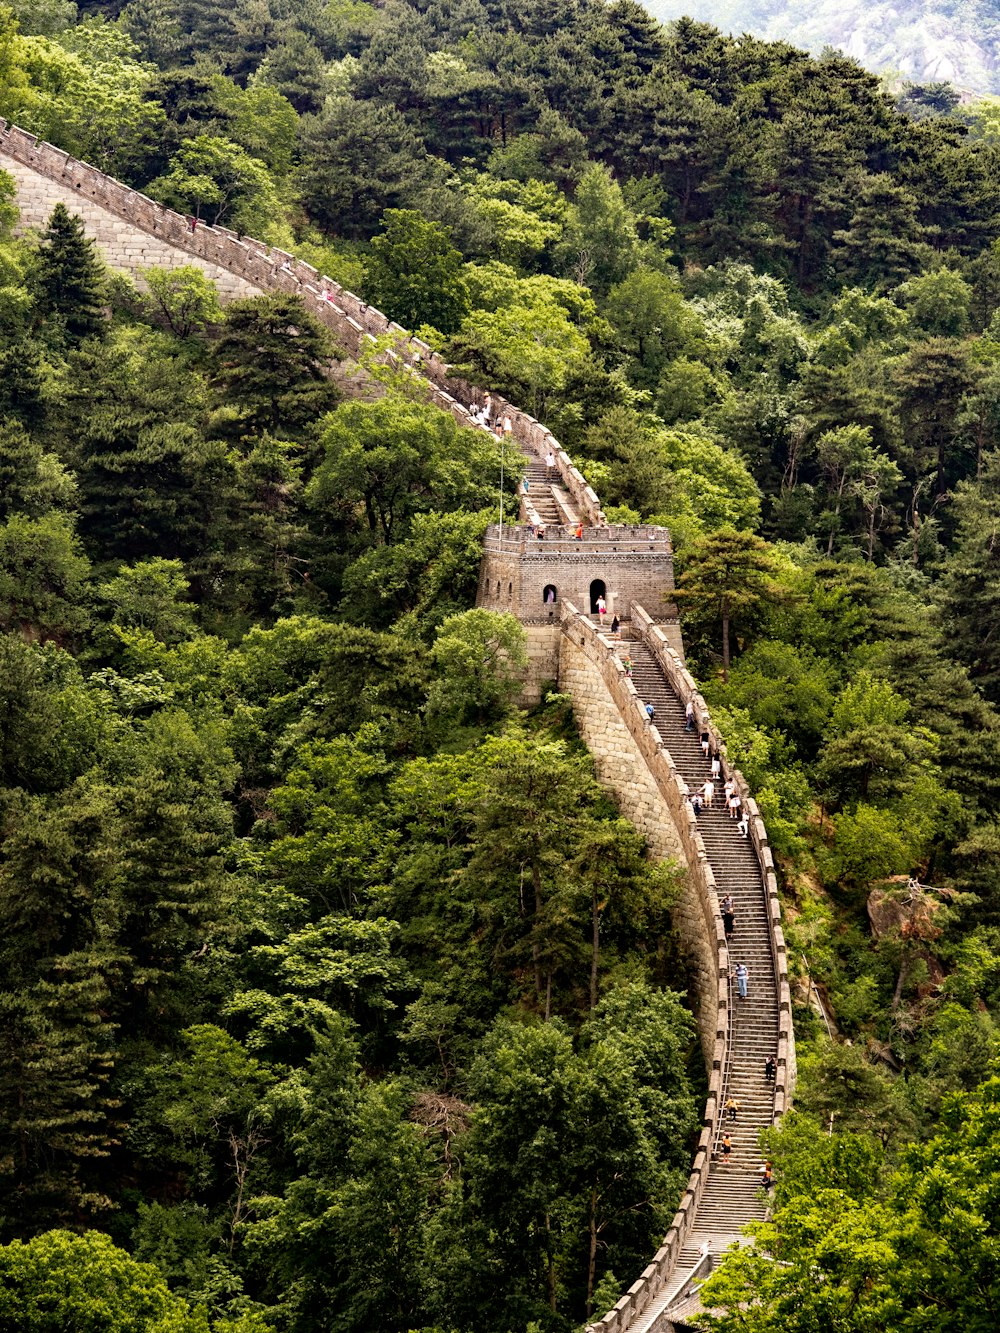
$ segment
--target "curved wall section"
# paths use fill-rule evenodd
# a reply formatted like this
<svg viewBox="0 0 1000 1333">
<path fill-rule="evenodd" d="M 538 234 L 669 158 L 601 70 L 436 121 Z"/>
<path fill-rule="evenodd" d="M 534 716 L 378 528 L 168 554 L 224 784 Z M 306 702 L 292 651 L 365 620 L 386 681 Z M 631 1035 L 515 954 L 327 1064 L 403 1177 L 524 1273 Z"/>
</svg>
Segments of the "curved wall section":
<svg viewBox="0 0 1000 1333">
<path fill-rule="evenodd" d="M 623 809 L 645 833 L 655 854 L 673 856 L 687 868 L 688 889 L 681 905 L 682 928 L 694 959 L 699 1029 L 709 1073 L 709 1092 L 688 1188 L 662 1245 L 637 1281 L 595 1328 L 622 1333 L 643 1316 L 645 1326 L 668 1295 L 687 1239 L 697 1244 L 696 1222 L 713 1208 L 712 1160 L 735 1030 L 729 990 L 730 962 L 718 907 L 716 876 L 687 800 L 684 782 L 657 726 L 653 726 L 612 642 L 560 591 L 557 610 L 544 600 L 547 586 L 580 563 L 567 583 L 577 595 L 588 561 L 607 559 L 637 586 L 621 591 L 631 613 L 630 631 L 680 710 L 690 700 L 724 753 L 694 682 L 671 643 L 671 626 L 658 624 L 636 602 L 673 586 L 669 536 L 655 530 L 608 530 L 598 497 L 547 429 L 535 419 L 494 395 L 494 412 L 510 417 L 511 435 L 536 460 L 551 451 L 568 506 L 590 529 L 586 542 L 540 557 L 525 534 L 491 533 L 486 542 L 487 596 L 513 610 L 518 567 L 539 567 L 518 585 L 517 602 L 526 597 L 536 611 L 519 606 L 538 657 L 536 674 L 557 671 L 570 689 L 603 780 L 620 794 Z M 79 215 L 109 264 L 140 279 L 143 268 L 196 265 L 216 284 L 223 301 L 274 290 L 297 294 L 349 355 L 355 356 L 375 339 L 391 335 L 385 355 L 403 362 L 424 379 L 430 400 L 470 425 L 469 404 L 482 404 L 485 393 L 459 378 L 430 348 L 338 284 L 292 255 L 222 228 L 198 225 L 13 125 L 0 121 L 0 167 L 14 177 L 23 226 L 43 227 L 57 201 Z M 795 1070 L 786 954 L 780 923 L 774 867 L 763 822 L 740 774 L 734 772 L 749 817 L 755 881 L 760 870 L 762 954 L 770 958 L 773 1030 L 777 1035 L 778 1075 L 765 1121 L 778 1118 L 789 1105 Z M 678 755 L 689 741 L 677 735 Z"/>
<path fill-rule="evenodd" d="M 300 294 L 310 311 L 328 327 L 348 354 L 357 356 L 367 340 L 392 335 L 396 353 L 427 381 L 431 399 L 469 425 L 468 404 L 483 402 L 484 392 L 454 375 L 452 368 L 423 341 L 410 337 L 403 328 L 314 268 L 284 251 L 220 227 L 202 225 L 158 203 L 9 122 L 0 121 L 0 167 L 14 178 L 24 226 L 43 226 L 56 203 L 62 202 L 80 217 L 110 266 L 138 277 L 142 268 L 196 265 L 216 283 L 223 300 L 275 290 Z M 512 435 L 528 453 L 541 457 L 551 449 L 562 482 L 585 521 L 599 525 L 605 520 L 597 496 L 546 426 L 495 394 L 494 409 L 510 418 Z"/>
<path fill-rule="evenodd" d="M 655 1257 L 612 1310 L 591 1327 L 597 1333 L 621 1333 L 633 1327 L 668 1328 L 670 1295 L 678 1276 L 702 1267 L 704 1258 L 690 1249 L 726 1227 L 727 1196 L 720 1194 L 716 1150 L 722 1130 L 721 1111 L 728 1093 L 743 1095 L 763 1079 L 747 1067 L 748 1037 L 745 1016 L 738 1014 L 731 990 L 731 959 L 722 925 L 718 899 L 729 890 L 727 859 L 716 849 L 711 860 L 687 796 L 688 785 L 660 731 L 663 725 L 682 743 L 684 708 L 688 702 L 723 757 L 724 773 L 736 782 L 749 819 L 748 840 L 737 839 L 754 870 L 756 912 L 770 975 L 758 974 L 757 987 L 765 1011 L 756 1016 L 770 1034 L 763 1052 L 777 1054 L 776 1079 L 753 1118 L 752 1132 L 778 1121 L 788 1106 L 795 1074 L 786 953 L 781 929 L 774 866 L 763 821 L 740 773 L 726 765 L 724 746 L 709 717 L 705 701 L 664 632 L 638 604 L 631 607 L 631 638 L 645 647 L 669 688 L 677 716 L 649 719 L 642 697 L 618 654 L 624 646 L 605 634 L 572 604 L 566 604 L 561 623 L 560 682 L 573 698 L 574 710 L 603 782 L 617 793 L 624 814 L 644 832 L 654 855 L 672 855 L 687 868 L 686 888 L 674 916 L 694 966 L 698 1025 L 709 1074 L 708 1094 L 689 1183 L 675 1217 Z M 752 1197 L 756 1185 L 751 1169 L 740 1175 Z M 751 1064 L 758 1062 L 750 1037 Z M 738 1220 L 728 1230 L 738 1233 Z"/>
</svg>

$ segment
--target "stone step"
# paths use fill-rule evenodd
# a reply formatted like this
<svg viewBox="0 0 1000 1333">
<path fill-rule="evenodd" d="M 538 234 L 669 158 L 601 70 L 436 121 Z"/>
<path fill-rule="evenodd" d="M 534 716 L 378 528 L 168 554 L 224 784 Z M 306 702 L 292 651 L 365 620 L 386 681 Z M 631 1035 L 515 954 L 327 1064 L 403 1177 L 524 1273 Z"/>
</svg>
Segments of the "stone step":
<svg viewBox="0 0 1000 1333">
<path fill-rule="evenodd" d="M 734 1232 L 745 1222 L 764 1215 L 764 1205 L 758 1198 L 759 1133 L 773 1118 L 774 1092 L 763 1076 L 764 1057 L 775 1052 L 777 1041 L 777 992 L 773 971 L 769 911 L 756 855 L 723 805 L 722 782 L 713 783 L 713 804 L 704 808 L 697 823 L 720 893 L 732 894 L 737 922 L 731 945 L 732 958 L 746 963 L 750 973 L 750 995 L 745 1002 L 734 996 L 723 1099 L 730 1094 L 741 1103 L 737 1119 L 722 1121 L 716 1140 L 728 1132 L 733 1150 L 728 1163 L 716 1162 L 696 1213 L 695 1228 L 710 1233 Z M 633 661 L 632 680 L 641 699 L 654 705 L 653 722 L 678 769 L 692 791 L 710 776 L 710 763 L 701 750 L 698 735 L 685 729 L 683 711 L 657 661 L 642 642 L 630 643 L 627 650 Z"/>
<path fill-rule="evenodd" d="M 728 1134 L 733 1149 L 726 1164 L 716 1154 L 694 1217 L 692 1235 L 720 1250 L 747 1222 L 764 1218 L 767 1204 L 760 1191 L 760 1131 L 773 1123 L 774 1085 L 764 1080 L 764 1059 L 778 1050 L 778 991 L 774 974 L 769 907 L 759 865 L 751 842 L 740 833 L 737 822 L 724 807 L 723 782 L 713 783 L 713 804 L 702 809 L 697 825 L 720 895 L 731 894 L 735 909 L 735 927 L 729 951 L 734 964 L 743 961 L 749 969 L 749 996 L 740 1001 L 733 982 L 728 1055 L 723 1071 L 722 1103 L 730 1095 L 741 1103 L 736 1119 L 719 1121 L 713 1149 L 717 1152 L 723 1134 Z M 692 792 L 710 777 L 710 762 L 702 752 L 698 734 L 685 728 L 684 711 L 657 659 L 642 641 L 629 639 L 618 651 L 632 659 L 632 680 L 641 701 L 654 705 L 653 721 L 678 771 Z M 684 1258 L 692 1267 L 698 1256 L 690 1240 Z"/>
</svg>

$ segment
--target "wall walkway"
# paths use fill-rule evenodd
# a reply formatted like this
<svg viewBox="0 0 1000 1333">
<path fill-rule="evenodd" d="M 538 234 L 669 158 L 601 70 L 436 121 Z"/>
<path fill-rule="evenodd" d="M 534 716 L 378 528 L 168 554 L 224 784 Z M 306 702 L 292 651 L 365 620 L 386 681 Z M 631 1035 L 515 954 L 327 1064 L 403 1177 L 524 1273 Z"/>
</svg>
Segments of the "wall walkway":
<svg viewBox="0 0 1000 1333">
<path fill-rule="evenodd" d="M 640 606 L 631 606 L 630 640 L 615 641 L 571 604 L 563 612 L 559 683 L 572 695 L 581 731 L 595 756 L 599 777 L 617 793 L 623 812 L 642 830 L 655 855 L 672 855 L 687 868 L 687 887 L 678 909 L 678 925 L 691 951 L 698 1001 L 696 1017 L 710 1078 L 702 1128 L 685 1196 L 655 1257 L 613 1309 L 591 1327 L 596 1333 L 649 1333 L 670 1328 L 671 1305 L 709 1254 L 717 1254 L 738 1237 L 744 1223 L 763 1216 L 757 1142 L 760 1130 L 778 1121 L 789 1103 L 795 1074 L 789 983 L 773 860 L 761 815 L 739 771 L 727 770 L 724 744 L 711 722 L 705 702 L 665 633 Z M 686 795 L 710 776 L 697 734 L 684 729 L 687 701 L 723 758 L 723 776 L 735 780 L 748 818 L 746 838 L 722 807 L 722 781 L 716 784 L 716 804 L 696 819 Z M 731 948 L 723 932 L 719 900 L 728 893 L 736 900 L 736 927 Z M 735 994 L 731 973 L 738 961 L 750 968 L 750 995 L 743 1001 Z M 725 1103 L 732 1096 L 741 1108 L 735 1121 L 724 1119 Z M 774 1084 L 764 1078 L 766 1056 L 777 1058 Z M 723 1133 L 733 1140 L 728 1162 L 719 1151 Z M 631 677 L 622 662 L 626 654 L 631 658 Z M 652 722 L 644 705 L 654 703 Z"/>
<path fill-rule="evenodd" d="M 670 1328 L 671 1302 L 708 1263 L 701 1248 L 718 1249 L 759 1206 L 756 1196 L 755 1149 L 757 1131 L 784 1113 L 794 1084 L 794 1054 L 786 960 L 773 863 L 763 822 L 740 774 L 733 774 L 751 819 L 746 843 L 718 812 L 696 821 L 684 793 L 702 777 L 704 765 L 683 729 L 684 707 L 690 698 L 724 753 L 694 682 L 668 636 L 631 597 L 633 676 L 628 678 L 616 645 L 569 602 L 562 601 L 558 652 L 560 677 L 571 693 L 603 780 L 619 794 L 623 810 L 645 834 L 655 855 L 671 855 L 687 867 L 688 887 L 680 909 L 696 976 L 699 1029 L 709 1071 L 709 1093 L 688 1187 L 662 1246 L 624 1297 L 593 1328 L 604 1333 L 649 1333 Z M 483 403 L 484 392 L 462 380 L 427 346 L 315 268 L 278 249 L 221 228 L 199 225 L 14 126 L 0 120 L 0 167 L 14 177 L 22 226 L 43 228 L 58 201 L 80 216 L 109 265 L 141 281 L 144 268 L 195 265 L 216 284 L 223 301 L 273 290 L 296 294 L 350 357 L 388 334 L 394 355 L 427 382 L 429 398 L 468 426 L 469 406 Z M 600 500 L 548 430 L 530 415 L 494 395 L 494 411 L 510 417 L 512 435 L 529 461 L 528 519 L 605 527 Z M 741 1011 L 730 990 L 731 958 L 722 929 L 718 898 L 729 891 L 737 900 L 737 935 L 733 956 L 751 960 L 751 1002 Z M 733 1161 L 724 1168 L 715 1155 L 722 1130 L 721 1110 L 732 1091 L 746 1106 L 735 1128 Z M 558 473 L 535 507 L 529 496 L 539 494 L 538 460 L 552 451 Z M 778 1055 L 774 1089 L 758 1087 L 765 1054 Z M 649 723 L 643 704 L 655 700 L 654 724 Z"/>
<path fill-rule="evenodd" d="M 397 354 L 427 381 L 430 398 L 465 424 L 472 425 L 468 405 L 483 403 L 484 393 L 458 377 L 430 347 L 318 270 L 288 253 L 220 227 L 192 225 L 191 220 L 15 126 L 0 119 L 0 167 L 14 177 L 23 227 L 44 227 L 55 203 L 62 202 L 79 216 L 109 265 L 140 280 L 143 268 L 195 265 L 215 282 L 224 301 L 271 290 L 297 294 L 349 355 L 357 357 L 366 343 L 390 334 Z M 550 449 L 555 456 L 558 475 L 576 514 L 586 523 L 602 524 L 603 516 L 597 496 L 551 433 L 536 419 L 494 394 L 494 410 L 510 417 L 513 437 L 528 456 L 544 457 Z"/>
</svg>

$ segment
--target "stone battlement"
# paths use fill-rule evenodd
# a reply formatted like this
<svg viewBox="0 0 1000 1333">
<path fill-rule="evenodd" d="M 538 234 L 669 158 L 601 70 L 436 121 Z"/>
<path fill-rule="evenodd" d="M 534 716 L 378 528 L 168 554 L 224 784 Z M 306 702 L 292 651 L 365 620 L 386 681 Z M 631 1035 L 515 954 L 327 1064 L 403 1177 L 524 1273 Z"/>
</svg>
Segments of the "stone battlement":
<svg viewBox="0 0 1000 1333">
<path fill-rule="evenodd" d="M 547 529 L 542 541 L 525 525 L 501 529 L 496 524 L 487 529 L 476 604 L 488 610 L 512 612 L 524 625 L 558 623 L 562 606 L 568 600 L 597 614 L 598 597 L 604 597 L 608 621 L 616 615 L 627 619 L 633 602 L 651 606 L 660 620 L 676 615 L 669 599 L 673 588 L 673 559 L 669 534 L 665 529 L 649 527 L 616 527 L 584 528 L 580 540 L 573 537 L 573 528 Z M 541 678 L 530 671 L 526 683 L 527 698 L 536 697 Z"/>
<path fill-rule="evenodd" d="M 226 229 L 197 223 L 12 124 L 0 120 L 0 167 L 14 178 L 22 227 L 44 227 L 56 202 L 80 216 L 109 266 L 141 280 L 143 268 L 197 266 L 215 283 L 223 301 L 277 290 L 297 294 L 349 355 L 357 356 L 367 342 L 390 335 L 397 355 L 427 382 L 430 399 L 467 426 L 473 425 L 468 406 L 484 402 L 485 392 L 461 379 L 428 345 L 326 275 L 287 252 Z M 549 430 L 528 414 L 494 393 L 494 412 L 510 417 L 512 437 L 526 453 L 542 456 L 552 450 L 558 473 L 578 512 L 591 524 L 604 522 L 599 499 Z"/>
<path fill-rule="evenodd" d="M 623 810 L 644 834 L 654 855 L 674 857 L 688 869 L 687 883 L 676 921 L 692 959 L 699 1023 L 709 1077 L 709 1097 L 688 1187 L 665 1242 L 636 1282 L 598 1325 L 603 1333 L 622 1333 L 642 1317 L 680 1261 L 682 1246 L 703 1203 L 733 1034 L 727 987 L 729 963 L 718 907 L 719 887 L 686 802 L 676 766 L 657 727 L 651 724 L 612 643 L 588 614 L 603 595 L 609 621 L 615 613 L 630 619 L 630 631 L 651 653 L 681 708 L 690 700 L 710 728 L 703 701 L 676 648 L 672 624 L 673 557 L 669 534 L 663 528 L 606 526 L 599 499 L 546 426 L 494 394 L 494 412 L 510 417 L 511 435 L 526 456 L 537 458 L 553 453 L 558 481 L 586 526 L 579 541 L 565 524 L 548 527 L 541 542 L 524 526 L 487 530 L 477 605 L 514 614 L 526 625 L 534 690 L 545 678 L 561 680 L 573 695 L 582 732 L 589 739 L 601 779 L 619 794 Z M 223 301 L 270 291 L 293 292 L 353 357 L 374 340 L 390 334 L 396 356 L 427 382 L 429 399 L 467 426 L 473 424 L 467 405 L 483 403 L 484 391 L 463 381 L 431 348 L 319 271 L 280 249 L 184 217 L 9 123 L 0 122 L 0 167 L 14 177 L 22 227 L 43 227 L 58 201 L 80 216 L 109 266 L 140 279 L 144 268 L 195 265 L 216 284 Z M 748 836 L 757 860 L 775 996 L 771 1018 L 777 1034 L 778 1073 L 772 1102 L 775 1119 L 789 1106 L 795 1071 L 787 961 L 780 923 L 774 867 L 763 823 L 740 775 L 735 773 L 750 818 Z"/>
<path fill-rule="evenodd" d="M 514 548 L 523 556 L 539 553 L 591 557 L 600 554 L 654 554 L 672 559 L 672 547 L 669 531 L 663 527 L 644 526 L 605 525 L 601 527 L 584 527 L 580 537 L 576 538 L 574 525 L 545 526 L 543 538 L 539 538 L 533 525 L 492 525 L 488 527 L 483 548 L 492 553 L 510 552 Z"/>
</svg>

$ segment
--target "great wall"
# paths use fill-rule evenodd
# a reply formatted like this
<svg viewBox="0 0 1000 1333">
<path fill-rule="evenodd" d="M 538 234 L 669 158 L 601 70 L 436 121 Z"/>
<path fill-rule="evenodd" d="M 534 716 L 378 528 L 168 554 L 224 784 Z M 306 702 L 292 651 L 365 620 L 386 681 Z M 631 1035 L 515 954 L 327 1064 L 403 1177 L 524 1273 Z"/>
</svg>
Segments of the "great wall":
<svg viewBox="0 0 1000 1333">
<path fill-rule="evenodd" d="M 796 1074 L 789 983 L 774 864 L 761 815 L 740 773 L 727 767 L 724 744 L 684 663 L 679 628 L 668 599 L 674 583 L 670 536 L 663 528 L 608 526 L 596 494 L 545 426 L 494 395 L 527 464 L 520 490 L 521 526 L 491 526 L 485 541 L 477 604 L 517 614 L 529 636 L 528 700 L 550 679 L 571 696 L 576 717 L 602 782 L 614 791 L 622 811 L 644 835 L 654 856 L 673 859 L 687 871 L 675 922 L 690 959 L 695 1013 L 708 1075 L 708 1093 L 689 1182 L 668 1232 L 652 1260 L 612 1309 L 590 1327 L 597 1333 L 660 1333 L 685 1328 L 698 1305 L 697 1284 L 746 1222 L 764 1215 L 758 1137 L 761 1129 L 777 1122 L 789 1106 Z M 218 227 L 198 225 L 11 124 L 0 123 L 0 168 L 14 178 L 22 228 L 43 228 L 56 202 L 80 216 L 108 265 L 141 280 L 142 269 L 195 265 L 216 284 L 223 301 L 274 290 L 297 294 L 349 356 L 357 356 L 368 341 L 392 334 L 395 353 L 427 381 L 430 399 L 470 426 L 469 405 L 483 403 L 483 391 L 457 378 L 431 348 L 293 255 Z M 709 776 L 699 735 L 706 732 L 742 798 L 746 835 L 718 803 L 695 815 L 687 796 Z M 737 947 L 731 957 L 718 904 L 726 893 L 736 901 Z M 732 970 L 737 961 L 750 967 L 750 997 L 743 1001 L 733 994 Z M 598 597 L 621 619 L 620 634 L 610 635 L 598 615 Z M 723 1123 L 727 1099 L 741 1103 L 737 1120 Z M 767 1055 L 777 1058 L 773 1082 L 763 1074 Z M 728 1129 L 733 1151 L 724 1160 L 719 1143 Z M 695 731 L 686 728 L 685 709 L 692 703 Z"/>
</svg>

